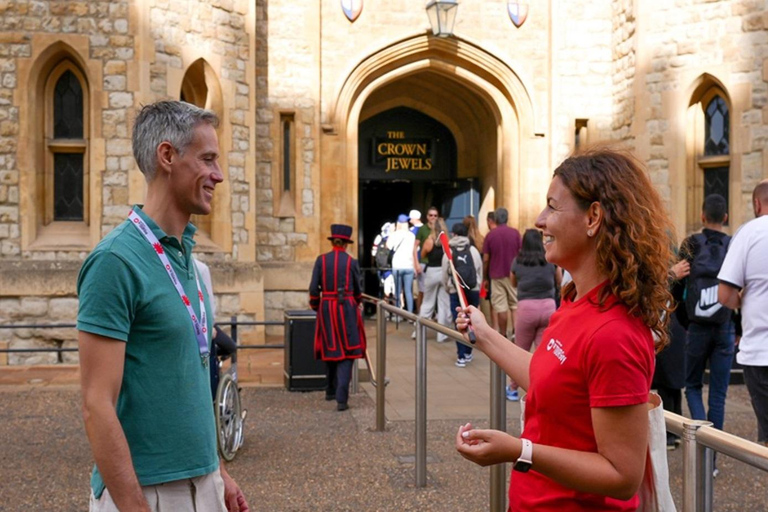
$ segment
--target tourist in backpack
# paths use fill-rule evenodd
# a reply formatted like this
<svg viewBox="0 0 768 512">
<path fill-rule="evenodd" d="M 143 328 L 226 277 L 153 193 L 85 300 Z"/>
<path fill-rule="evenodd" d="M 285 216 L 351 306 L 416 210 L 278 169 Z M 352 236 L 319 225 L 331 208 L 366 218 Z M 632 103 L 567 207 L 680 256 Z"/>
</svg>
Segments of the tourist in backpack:
<svg viewBox="0 0 768 512">
<path fill-rule="evenodd" d="M 562 274 L 560 269 L 546 260 L 542 234 L 538 229 L 527 229 L 524 234 L 521 251 L 512 263 L 510 277 L 512 284 L 518 291 L 518 308 L 515 329 L 515 344 L 528 352 L 533 347 L 535 351 L 541 340 L 544 329 L 548 326 L 550 317 L 555 311 L 555 293 L 561 282 Z M 511 377 L 506 392 L 507 401 L 519 401 L 518 385 Z"/>
<path fill-rule="evenodd" d="M 481 254 L 469 241 L 467 227 L 462 223 L 455 223 L 452 227 L 452 237 L 449 242 L 454 266 L 461 279 L 462 283 L 454 283 L 447 256 L 442 257 L 442 268 L 443 282 L 449 294 L 453 322 L 457 319 L 457 310 L 460 306 L 457 286 L 463 286 L 468 305 L 478 307 L 480 300 L 480 290 L 483 267 L 483 260 Z M 472 348 L 456 341 L 457 349 L 456 367 L 463 368 L 472 360 Z"/>
<path fill-rule="evenodd" d="M 725 403 L 734 352 L 734 328 L 731 311 L 718 303 L 717 296 L 718 283 L 717 276 L 723 263 L 730 240 L 723 227 L 728 218 L 726 200 L 716 193 L 706 196 L 703 204 L 701 216 L 703 228 L 701 233 L 689 236 L 682 242 L 679 255 L 690 264 L 690 271 L 685 284 L 685 305 L 689 323 L 685 359 L 686 369 L 685 394 L 692 419 L 711 421 L 715 428 L 722 429 L 724 421 Z M 702 398 L 703 376 L 708 362 L 710 370 L 708 408 L 706 413 Z"/>
<path fill-rule="evenodd" d="M 374 264 L 378 272 L 380 283 L 381 298 L 390 299 L 394 300 L 395 285 L 391 267 L 392 251 L 386 247 L 386 242 L 389 235 L 395 228 L 395 224 L 391 222 L 386 222 L 382 225 L 380 233 L 374 240 L 371 252 Z"/>
<path fill-rule="evenodd" d="M 420 251 L 427 262 L 423 272 L 425 277 L 424 286 L 424 294 L 419 311 L 420 318 L 432 319 L 433 313 L 437 312 L 437 322 L 447 327 L 451 327 L 451 311 L 449 295 L 443 283 L 442 272 L 443 248 L 438 238 L 440 232 L 447 231 L 444 219 L 438 218 L 433 224 L 430 234 L 425 240 Z M 437 332 L 436 341 L 440 343 L 447 341 L 447 335 Z"/>
</svg>

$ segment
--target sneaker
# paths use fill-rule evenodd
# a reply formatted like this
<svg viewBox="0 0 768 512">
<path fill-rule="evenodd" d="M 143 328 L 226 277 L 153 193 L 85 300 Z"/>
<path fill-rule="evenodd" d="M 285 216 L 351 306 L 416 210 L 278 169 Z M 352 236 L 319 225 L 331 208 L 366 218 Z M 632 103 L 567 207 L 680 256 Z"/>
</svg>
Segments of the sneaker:
<svg viewBox="0 0 768 512">
<path fill-rule="evenodd" d="M 518 390 L 511 390 L 508 386 L 506 389 L 506 400 L 515 402 L 519 401 L 519 394 Z"/>
<path fill-rule="evenodd" d="M 411 338 L 415 340 L 416 338 L 416 331 L 415 329 L 412 333 Z"/>
<path fill-rule="evenodd" d="M 713 478 L 717 478 L 720 472 L 719 473 L 719 469 L 715 468 L 713 471 Z"/>
<path fill-rule="evenodd" d="M 473 359 L 473 355 L 471 354 L 467 354 L 466 353 L 465 358 L 466 363 L 470 363 Z"/>
<path fill-rule="evenodd" d="M 457 367 L 462 368 L 466 367 L 466 360 L 467 359 L 459 357 L 461 358 L 457 358 L 457 360 L 455 364 Z"/>
<path fill-rule="evenodd" d="M 347 403 L 338 403 L 337 406 L 337 411 L 345 411 L 349 409 L 349 407 Z"/>
</svg>

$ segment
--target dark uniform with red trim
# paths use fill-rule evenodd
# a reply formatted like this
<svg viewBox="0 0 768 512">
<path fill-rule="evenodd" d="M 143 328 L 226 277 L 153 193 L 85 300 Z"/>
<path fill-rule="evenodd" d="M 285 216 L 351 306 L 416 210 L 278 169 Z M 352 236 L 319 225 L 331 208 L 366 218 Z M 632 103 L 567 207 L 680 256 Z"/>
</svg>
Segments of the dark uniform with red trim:
<svg viewBox="0 0 768 512">
<path fill-rule="evenodd" d="M 362 301 L 360 272 L 358 262 L 347 253 L 344 247 L 334 246 L 333 250 L 318 257 L 315 263 L 309 290 L 311 308 L 318 312 L 317 317 L 314 347 L 315 357 L 326 362 L 328 369 L 328 387 L 325 394 L 328 400 L 336 399 L 340 406 L 346 407 L 353 359 L 365 357 L 366 339 L 359 305 Z M 352 228 L 344 225 L 332 225 L 332 239 L 338 238 L 349 242 Z"/>
</svg>

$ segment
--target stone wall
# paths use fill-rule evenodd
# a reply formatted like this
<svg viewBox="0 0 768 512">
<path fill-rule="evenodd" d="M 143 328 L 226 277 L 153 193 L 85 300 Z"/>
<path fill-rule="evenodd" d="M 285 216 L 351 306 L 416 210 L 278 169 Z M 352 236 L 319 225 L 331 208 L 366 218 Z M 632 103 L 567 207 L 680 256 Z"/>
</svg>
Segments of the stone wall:
<svg viewBox="0 0 768 512">
<path fill-rule="evenodd" d="M 592 2 L 574 2 L 558 1 L 552 21 L 553 71 L 552 91 L 554 108 L 551 146 L 553 169 L 574 150 L 576 119 L 588 120 L 588 144 L 608 138 L 610 134 L 612 107 L 612 21 L 611 1 L 605 0 Z"/>
<path fill-rule="evenodd" d="M 296 248 L 307 244 L 308 239 L 306 218 L 313 219 L 316 213 L 315 201 L 316 197 L 313 175 L 317 168 L 316 135 L 319 130 L 317 115 L 317 67 L 312 49 L 307 43 L 312 34 L 317 34 L 317 21 L 307 14 L 306 5 L 290 2 L 270 2 L 258 0 L 256 9 L 257 37 L 256 68 L 258 89 L 256 103 L 256 192 L 257 262 L 276 261 L 291 262 L 296 260 Z M 294 115 L 294 148 L 295 171 L 289 209 L 281 213 L 277 210 L 283 199 L 281 157 L 282 130 L 280 125 L 281 113 Z"/>
<path fill-rule="evenodd" d="M 731 102 L 731 187 L 738 191 L 731 195 L 731 224 L 736 226 L 752 217 L 751 192 L 758 181 L 768 175 L 768 164 L 764 155 L 764 148 L 768 139 L 768 75 L 764 74 L 766 56 L 768 52 L 768 17 L 764 14 L 768 3 L 763 0 L 725 0 L 717 2 L 671 2 L 655 0 L 638 3 L 636 78 L 640 86 L 631 130 L 636 136 L 639 156 L 647 162 L 653 181 L 675 215 L 680 232 L 686 224 L 678 203 L 692 200 L 685 192 L 691 178 L 685 174 L 695 155 L 686 152 L 686 113 L 697 85 L 707 81 L 722 84 Z M 695 212 L 699 205 L 688 205 Z M 704 137 L 704 133 L 695 133 L 694 137 Z"/>
<path fill-rule="evenodd" d="M 223 102 L 219 115 L 223 118 L 219 136 L 223 154 L 222 166 L 226 174 L 226 183 L 222 185 L 229 198 L 216 195 L 219 200 L 229 200 L 230 210 L 216 223 L 218 227 L 231 230 L 232 243 L 231 258 L 239 260 L 242 254 L 251 254 L 253 243 L 246 221 L 252 215 L 251 194 L 253 178 L 249 175 L 251 170 L 248 164 L 253 146 L 252 139 L 252 110 L 253 78 L 248 72 L 253 70 L 252 60 L 251 35 L 248 28 L 249 18 L 254 15 L 247 0 L 177 1 L 156 0 L 149 8 L 149 37 L 154 43 L 153 61 L 149 67 L 152 99 L 179 99 L 180 87 L 179 79 L 187 67 L 199 58 L 205 59 L 212 67 L 223 90 Z"/>
<path fill-rule="evenodd" d="M 633 147 L 633 139 L 630 130 L 636 106 L 634 93 L 636 60 L 635 43 L 636 23 L 634 9 L 634 0 L 613 0 L 612 5 L 612 54 L 613 64 L 612 68 L 613 82 L 613 111 L 611 128 L 614 138 L 625 142 L 629 147 Z"/>
<path fill-rule="evenodd" d="M 248 0 L 193 0 L 112 1 L 0 0 L 0 265 L 0 324 L 35 324 L 74 323 L 77 310 L 75 283 L 80 263 L 99 239 L 124 220 L 130 204 L 143 199 L 144 181 L 133 159 L 130 137 L 134 116 L 140 105 L 161 99 L 178 99 L 185 70 L 200 57 L 207 60 L 220 91 L 219 104 L 213 106 L 222 119 L 219 135 L 227 181 L 221 186 L 226 203 L 218 201 L 212 227 L 226 233 L 225 244 L 209 248 L 200 258 L 211 263 L 217 290 L 218 320 L 235 315 L 242 320 L 263 320 L 263 288 L 259 265 L 236 263 L 253 261 L 255 254 L 253 126 L 254 122 L 254 8 Z M 82 224 L 81 248 L 74 248 L 67 230 L 41 224 L 39 178 L 46 149 L 41 134 L 46 98 L 32 93 L 56 64 L 66 58 L 83 72 L 86 82 L 88 157 L 90 176 L 90 226 Z M 0 343 L 16 348 L 70 346 L 76 342 L 75 329 L 0 329 Z M 76 361 L 76 354 L 13 354 L 3 360 L 12 363 L 48 363 Z M 263 328 L 240 330 L 250 342 L 263 342 Z M 44 230 L 50 238 L 47 244 L 36 243 Z"/>
</svg>

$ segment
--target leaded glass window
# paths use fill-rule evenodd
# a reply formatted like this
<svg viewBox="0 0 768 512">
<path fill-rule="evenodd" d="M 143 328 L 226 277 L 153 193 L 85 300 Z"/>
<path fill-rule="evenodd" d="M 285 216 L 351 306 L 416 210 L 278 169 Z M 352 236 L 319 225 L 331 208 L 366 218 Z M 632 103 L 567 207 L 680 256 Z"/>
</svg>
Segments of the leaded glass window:
<svg viewBox="0 0 768 512">
<path fill-rule="evenodd" d="M 71 71 L 67 71 L 59 78 L 54 91 L 54 138 L 59 139 L 83 139 L 83 99 L 82 88 L 79 81 Z"/>
<path fill-rule="evenodd" d="M 54 220 L 61 221 L 83 221 L 83 153 L 55 153 L 54 158 Z"/>
<path fill-rule="evenodd" d="M 729 154 L 729 117 L 728 106 L 722 97 L 718 95 L 713 98 L 707 106 L 705 110 L 705 149 L 704 154 L 708 156 Z"/>
<path fill-rule="evenodd" d="M 46 223 L 53 221 L 86 221 L 85 215 L 87 202 L 85 182 L 87 178 L 86 160 L 87 142 L 87 126 L 85 122 L 85 83 L 83 77 L 70 61 L 63 61 L 51 74 L 47 90 L 49 105 L 47 124 L 48 148 L 50 152 L 49 168 L 46 173 Z"/>
<path fill-rule="evenodd" d="M 723 166 L 719 167 L 704 168 L 704 198 L 711 194 L 718 194 L 725 198 L 727 203 L 729 195 L 729 166 Z"/>
</svg>

